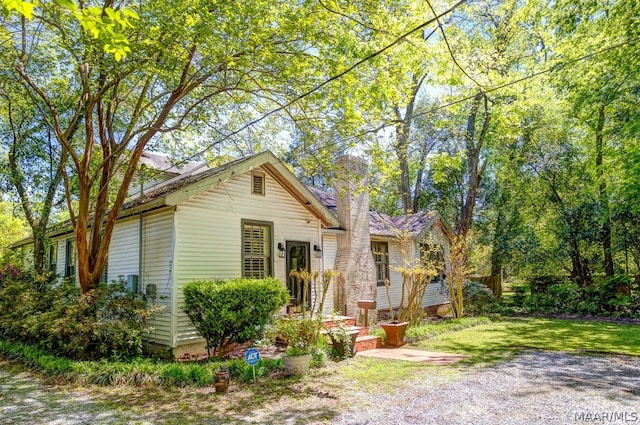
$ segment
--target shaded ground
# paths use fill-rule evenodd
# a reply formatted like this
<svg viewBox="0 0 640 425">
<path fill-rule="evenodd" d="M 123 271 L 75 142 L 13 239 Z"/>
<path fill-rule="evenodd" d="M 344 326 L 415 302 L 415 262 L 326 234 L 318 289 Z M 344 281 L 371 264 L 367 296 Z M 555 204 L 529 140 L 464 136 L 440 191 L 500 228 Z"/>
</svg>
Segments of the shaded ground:
<svg viewBox="0 0 640 425">
<path fill-rule="evenodd" d="M 488 368 L 467 368 L 463 366 L 422 366 L 418 363 L 398 362 L 398 369 L 407 368 L 416 372 L 403 381 L 384 386 L 379 383 L 364 385 L 367 376 L 380 360 L 368 358 L 354 359 L 335 367 L 323 369 L 307 380 L 281 382 L 273 381 L 254 386 L 232 387 L 231 392 L 221 397 L 213 394 L 211 388 L 162 390 L 126 387 L 79 389 L 63 386 L 49 386 L 4 362 L 0 362 L 0 423 L 71 424 L 167 423 L 212 424 L 225 423 L 340 424 L 492 424 L 520 424 L 640 423 L 640 359 L 620 356 L 584 356 L 553 352 L 530 351 L 511 360 L 498 363 Z M 345 385 L 344 378 L 351 379 L 359 373 L 364 374 L 360 387 Z"/>
<path fill-rule="evenodd" d="M 141 424 L 152 423 L 139 420 L 129 414 L 113 409 L 107 409 L 103 404 L 86 394 L 78 393 L 68 393 L 65 386 L 58 386 L 46 385 L 29 373 L 21 372 L 15 367 L 8 363 L 0 360 L 0 424 L 58 424 L 62 425 L 89 424 Z"/>
</svg>

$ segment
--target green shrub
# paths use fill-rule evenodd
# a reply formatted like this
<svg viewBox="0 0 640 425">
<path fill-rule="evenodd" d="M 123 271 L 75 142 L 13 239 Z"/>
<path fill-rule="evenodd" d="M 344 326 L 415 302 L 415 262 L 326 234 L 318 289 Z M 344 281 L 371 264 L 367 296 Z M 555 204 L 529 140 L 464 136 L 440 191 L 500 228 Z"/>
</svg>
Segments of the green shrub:
<svg viewBox="0 0 640 425">
<path fill-rule="evenodd" d="M 56 351 L 72 358 L 86 359 L 115 358 L 130 358 L 142 355 L 142 342 L 148 320 L 152 318 L 159 312 L 159 308 L 147 308 L 146 302 L 136 297 L 127 290 L 125 281 L 101 286 L 77 297 L 71 303 L 67 298 L 55 301 L 51 314 L 52 318 L 49 335 L 49 346 Z"/>
<path fill-rule="evenodd" d="M 468 313 L 472 315 L 481 315 L 490 309 L 495 302 L 495 297 L 492 291 L 487 286 L 477 282 L 466 280 L 463 283 L 463 294 L 465 313 Z"/>
<path fill-rule="evenodd" d="M 221 280 L 217 281 L 205 280 L 194 281 L 187 284 L 183 287 L 184 299 L 184 310 L 194 325 L 198 334 L 206 340 L 207 349 L 214 348 L 218 355 L 222 355 L 222 349 L 226 344 L 245 342 L 260 336 L 265 326 L 273 315 L 289 301 L 289 294 L 283 284 L 275 278 L 257 279 L 248 279 L 239 278 L 231 280 Z"/>
<path fill-rule="evenodd" d="M 529 293 L 529 284 L 525 283 L 520 284 L 514 284 L 511 286 L 513 293 L 513 295 L 511 299 L 512 303 L 515 307 L 523 307 Z"/>
<path fill-rule="evenodd" d="M 576 283 L 572 282 L 566 282 L 564 283 L 551 285 L 543 292 L 532 293 L 529 303 L 529 307 L 533 310 L 555 313 L 574 313 L 578 312 L 578 307 L 581 295 L 580 289 Z"/>
<path fill-rule="evenodd" d="M 82 296 L 78 286 L 68 280 L 56 285 L 54 277 L 35 278 L 24 273 L 3 279 L 0 285 L 0 338 L 17 341 L 42 347 L 54 353 L 80 359 L 96 359 L 112 357 L 125 358 L 137 356 L 142 353 L 142 337 L 146 329 L 146 322 L 160 310 L 156 307 L 148 309 L 145 301 L 136 298 L 127 292 L 124 281 L 102 286 Z"/>
<path fill-rule="evenodd" d="M 276 320 L 272 327 L 268 330 L 268 337 L 275 343 L 282 343 L 286 345 L 286 355 L 291 356 L 309 355 L 319 342 L 322 325 L 319 316 L 315 318 L 313 317 L 282 317 Z"/>
<path fill-rule="evenodd" d="M 613 316 L 632 316 L 637 313 L 639 308 L 637 296 L 633 296 L 638 291 L 632 291 L 634 284 L 628 276 L 622 275 L 618 276 L 614 276 L 595 281 L 593 285 L 583 288 L 581 307 L 582 313 L 587 314 Z"/>
<path fill-rule="evenodd" d="M 530 291 L 532 295 L 545 293 L 550 286 L 565 283 L 568 281 L 568 278 L 563 276 L 547 275 L 543 275 L 541 276 L 533 276 L 529 278 L 529 283 Z"/>
</svg>

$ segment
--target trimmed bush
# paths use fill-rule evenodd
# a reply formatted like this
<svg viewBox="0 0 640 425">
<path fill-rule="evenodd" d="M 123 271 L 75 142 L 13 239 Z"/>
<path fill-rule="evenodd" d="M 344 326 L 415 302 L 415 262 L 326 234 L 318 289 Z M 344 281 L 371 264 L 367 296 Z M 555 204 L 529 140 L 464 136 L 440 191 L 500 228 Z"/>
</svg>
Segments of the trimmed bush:
<svg viewBox="0 0 640 425">
<path fill-rule="evenodd" d="M 242 343 L 256 338 L 262 334 L 264 327 L 275 313 L 289 301 L 289 293 L 281 282 L 275 278 L 255 279 L 238 278 L 230 280 L 199 280 L 188 283 L 183 287 L 184 299 L 184 310 L 194 325 L 198 334 L 205 339 L 208 351 L 212 348 L 221 357 L 225 345 L 233 343 Z"/>
<path fill-rule="evenodd" d="M 462 291 L 463 295 L 465 312 L 474 315 L 481 315 L 488 311 L 492 307 L 495 302 L 495 297 L 493 293 L 486 285 L 473 281 L 465 280 L 463 283 L 463 289 Z"/>
</svg>

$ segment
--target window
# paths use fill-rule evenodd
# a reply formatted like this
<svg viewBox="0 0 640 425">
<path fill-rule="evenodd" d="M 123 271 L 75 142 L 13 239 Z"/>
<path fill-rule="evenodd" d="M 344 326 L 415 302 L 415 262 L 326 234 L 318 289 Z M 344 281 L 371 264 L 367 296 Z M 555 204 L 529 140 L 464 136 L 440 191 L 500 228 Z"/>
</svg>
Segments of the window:
<svg viewBox="0 0 640 425">
<path fill-rule="evenodd" d="M 67 278 L 71 277 L 71 278 L 75 277 L 76 253 L 75 241 L 73 239 L 69 239 L 66 241 L 65 258 L 65 268 L 64 277 Z"/>
<path fill-rule="evenodd" d="M 271 254 L 272 238 L 272 223 L 245 221 L 243 219 L 242 226 L 242 276 L 249 278 L 263 278 L 272 275 L 272 258 Z"/>
<path fill-rule="evenodd" d="M 437 268 L 439 271 L 438 275 L 433 278 L 432 281 L 439 281 L 444 279 L 444 269 L 445 265 L 444 252 L 444 247 L 438 244 L 420 243 L 419 245 L 420 251 L 420 255 L 421 261 Z"/>
<path fill-rule="evenodd" d="M 100 282 L 103 283 L 109 283 L 108 280 L 108 259 L 107 259 L 104 266 L 100 279 Z"/>
<path fill-rule="evenodd" d="M 57 268 L 57 242 L 51 242 L 51 243 L 48 248 L 46 262 L 48 271 L 51 272 L 55 273 Z"/>
<path fill-rule="evenodd" d="M 389 262 L 388 243 L 384 242 L 372 242 L 371 247 L 375 264 L 377 284 L 379 286 L 384 286 L 385 280 L 389 278 Z"/>
<path fill-rule="evenodd" d="M 264 173 L 257 172 L 253 172 L 251 176 L 251 185 L 252 183 L 251 192 L 252 194 L 265 195 L 265 177 Z"/>
</svg>

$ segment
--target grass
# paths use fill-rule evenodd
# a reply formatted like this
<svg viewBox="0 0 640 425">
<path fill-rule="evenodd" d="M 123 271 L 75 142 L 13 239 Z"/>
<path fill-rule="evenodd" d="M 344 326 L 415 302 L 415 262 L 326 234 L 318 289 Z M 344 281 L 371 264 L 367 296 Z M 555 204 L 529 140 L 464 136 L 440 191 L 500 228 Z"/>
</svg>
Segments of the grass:
<svg viewBox="0 0 640 425">
<path fill-rule="evenodd" d="M 432 351 L 455 352 L 469 355 L 468 363 L 485 363 L 512 356 L 524 349 L 533 349 L 572 352 L 586 352 L 612 354 L 640 355 L 640 326 L 619 324 L 608 322 L 531 318 L 524 319 L 508 319 L 492 322 L 456 332 L 452 332 L 419 342 L 416 348 Z"/>
<path fill-rule="evenodd" d="M 63 387 L 65 391 L 92 395 L 92 399 L 116 411 L 125 411 L 151 422 L 178 423 L 199 422 L 226 423 L 269 422 L 276 418 L 288 423 L 329 422 L 340 412 L 353 407 L 366 408 L 367 394 L 410 391 L 417 380 L 435 385 L 461 379 L 469 372 L 469 366 L 483 366 L 497 360 L 508 358 L 525 349 L 640 355 L 640 325 L 624 325 L 606 322 L 532 318 L 491 320 L 484 318 L 467 318 L 460 320 L 448 320 L 410 328 L 411 348 L 467 354 L 469 358 L 466 363 L 438 366 L 430 364 L 357 357 L 337 363 L 329 361 L 323 368 L 313 370 L 309 376 L 285 379 L 282 374 L 266 372 L 255 384 L 242 382 L 244 370 L 240 363 L 231 365 L 230 370 L 236 377 L 232 381 L 229 393 L 222 395 L 214 394 L 206 367 L 214 368 L 215 364 L 189 365 L 141 360 L 136 363 L 116 362 L 76 362 L 54 358 L 38 351 L 27 351 L 23 358 L 7 355 L 8 348 L 0 343 L 0 352 L 58 381 L 74 383 Z M 167 385 L 159 385 L 153 380 L 146 382 L 144 376 L 163 376 Z M 101 380 L 115 384 L 136 384 L 130 385 L 95 386 L 90 383 Z M 86 377 L 70 381 L 68 374 Z M 40 366 L 33 368 L 32 362 Z M 82 363 L 86 369 L 80 369 Z"/>
<path fill-rule="evenodd" d="M 253 369 L 242 359 L 238 359 L 221 362 L 215 361 L 200 363 L 179 363 L 140 358 L 129 361 L 80 361 L 54 356 L 37 347 L 0 340 L 0 353 L 6 357 L 19 362 L 31 370 L 59 382 L 73 383 L 84 385 L 92 384 L 99 385 L 126 385 L 143 386 L 152 385 L 170 387 L 185 387 L 189 386 L 204 387 L 213 385 L 216 371 L 222 367 L 227 367 L 231 378 L 243 382 L 250 382 L 253 377 Z M 255 368 L 256 376 L 261 377 L 282 369 L 282 360 L 261 359 Z"/>
<path fill-rule="evenodd" d="M 410 327 L 406 331 L 405 336 L 407 341 L 412 342 L 434 337 L 441 334 L 460 330 L 484 324 L 490 323 L 490 319 L 483 317 L 468 317 L 470 318 L 455 319 L 451 319 L 434 322 L 429 321 L 419 325 Z M 383 329 L 379 328 L 370 330 L 370 334 L 380 336 L 384 338 L 385 334 Z"/>
</svg>

